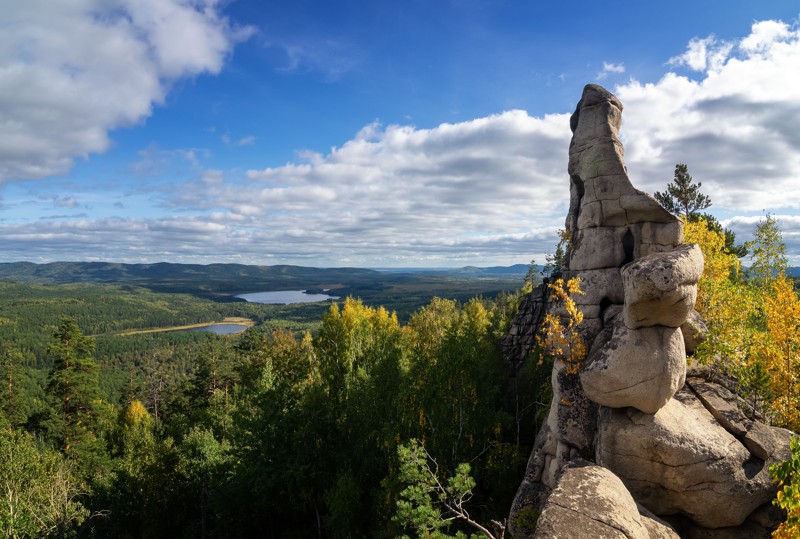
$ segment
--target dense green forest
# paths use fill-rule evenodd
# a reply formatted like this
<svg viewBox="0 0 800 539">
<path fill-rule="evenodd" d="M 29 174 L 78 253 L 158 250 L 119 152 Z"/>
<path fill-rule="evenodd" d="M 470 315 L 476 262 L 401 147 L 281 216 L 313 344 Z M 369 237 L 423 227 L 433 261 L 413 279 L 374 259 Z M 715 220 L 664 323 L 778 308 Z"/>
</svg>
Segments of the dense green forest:
<svg viewBox="0 0 800 539">
<path fill-rule="evenodd" d="M 123 264 L 96 262 L 60 262 L 45 264 L 17 263 L 0 263 L 0 279 L 29 284 L 50 284 L 100 283 L 142 287 L 154 292 L 181 293 L 223 301 L 237 301 L 233 296 L 242 293 L 281 290 L 308 289 L 312 291 L 333 289 L 339 297 L 351 296 L 360 298 L 369 304 L 390 306 L 404 319 L 434 296 L 453 298 L 463 302 L 478 295 L 493 296 L 502 291 L 508 291 L 520 285 L 528 269 L 527 265 L 483 268 L 469 267 L 445 270 L 385 271 L 356 268 L 319 268 L 281 265 L 277 266 L 259 266 L 235 264 L 218 264 L 200 265 L 161 263 L 153 264 Z"/>
<path fill-rule="evenodd" d="M 398 497 L 405 487 L 397 448 L 414 440 L 422 440 L 444 474 L 469 461 L 477 484 L 472 507 L 479 518 L 503 518 L 538 426 L 535 417 L 546 410 L 549 369 L 532 366 L 515 379 L 509 375 L 499 353 L 499 342 L 516 310 L 519 294 L 500 293 L 493 299 L 431 299 L 434 289 L 418 280 L 383 288 L 383 302 L 401 306 L 404 316 L 352 299 L 335 303 L 278 306 L 214 301 L 193 295 L 155 292 L 138 286 L 88 283 L 54 285 L 0 282 L 0 435 L 3 439 L 0 464 L 9 495 L 0 506 L 0 527 L 12 537 L 310 537 L 393 537 L 405 531 L 395 517 Z M 240 335 L 219 336 L 206 332 L 172 332 L 123 335 L 126 330 L 222 320 L 226 316 L 250 317 L 257 325 Z M 436 278 L 444 285 L 437 291 L 457 295 L 496 286 L 497 282 Z"/>
<path fill-rule="evenodd" d="M 61 284 L 0 281 L 0 517 L 0 528 L 10 537 L 395 537 L 415 533 L 447 538 L 475 531 L 436 508 L 436 493 L 455 491 L 474 522 L 502 524 L 549 404 L 551 361 L 529 361 L 519 373 L 510 372 L 500 353 L 500 343 L 530 282 L 514 292 L 492 292 L 500 285 L 519 281 L 428 276 L 360 285 L 368 298 L 285 306 L 252 304 L 149 286 L 89 282 Z M 757 230 L 753 266 L 744 274 L 735 255 L 727 250 L 724 234 L 700 221 L 687 224 L 687 238 L 700 244 L 707 258 L 697 306 L 709 323 L 708 339 L 691 361 L 709 361 L 740 379 L 742 396 L 760 401 L 775 424 L 797 429 L 796 361 L 800 300 L 786 275 L 782 240 L 774 222 L 768 218 Z M 124 333 L 128 331 L 223 320 L 232 316 L 250 318 L 256 324 L 239 335 L 219 336 L 206 332 Z"/>
</svg>

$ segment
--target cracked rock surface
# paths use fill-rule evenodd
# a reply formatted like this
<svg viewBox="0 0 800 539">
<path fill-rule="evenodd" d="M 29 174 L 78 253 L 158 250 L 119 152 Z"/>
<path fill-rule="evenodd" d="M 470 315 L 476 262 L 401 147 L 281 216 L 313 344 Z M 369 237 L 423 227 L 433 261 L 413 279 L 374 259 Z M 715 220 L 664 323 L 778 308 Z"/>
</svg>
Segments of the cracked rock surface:
<svg viewBox="0 0 800 539">
<path fill-rule="evenodd" d="M 756 457 L 734 436 L 722 427 L 691 391 L 684 388 L 654 415 L 631 409 L 600 408 L 596 453 L 596 462 L 617 474 L 638 501 L 657 515 L 681 513 L 702 527 L 714 528 L 741 525 L 757 507 L 774 498 L 775 488 L 770 479 L 767 462 Z"/>
<path fill-rule="evenodd" d="M 605 468 L 583 461 L 579 461 L 568 466 L 561 475 L 540 516 L 534 537 L 539 539 L 591 537 L 597 539 L 678 539 L 678 535 L 670 526 L 637 504 L 618 477 Z"/>
</svg>

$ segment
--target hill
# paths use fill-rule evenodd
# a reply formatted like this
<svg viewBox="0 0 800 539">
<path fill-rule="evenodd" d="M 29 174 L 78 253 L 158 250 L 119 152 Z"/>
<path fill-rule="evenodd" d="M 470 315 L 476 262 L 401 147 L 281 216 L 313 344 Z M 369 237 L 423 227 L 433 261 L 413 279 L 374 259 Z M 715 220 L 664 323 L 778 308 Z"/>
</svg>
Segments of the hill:
<svg viewBox="0 0 800 539">
<path fill-rule="evenodd" d="M 204 265 L 167 263 L 145 264 L 128 264 L 101 262 L 57 262 L 45 264 L 15 262 L 0 264 L 0 280 L 39 285 L 60 285 L 85 283 L 127 285 L 144 288 L 156 293 L 181 293 L 222 302 L 243 301 L 233 296 L 241 293 L 286 290 L 306 290 L 314 292 L 332 288 L 339 297 L 354 296 L 371 305 L 382 305 L 397 312 L 403 319 L 436 296 L 465 301 L 475 296 L 494 297 L 501 292 L 513 291 L 521 286 L 527 265 L 487 268 L 470 267 L 452 270 L 416 270 L 382 271 L 359 268 L 317 268 L 287 265 L 263 266 L 236 264 L 214 264 Z"/>
<path fill-rule="evenodd" d="M 101 262 L 57 262 L 45 264 L 37 264 L 28 262 L 0 263 L 0 279 L 39 284 L 60 284 L 85 282 L 106 283 L 123 283 L 172 292 L 187 292 L 205 295 L 225 295 L 257 290 L 281 290 L 321 286 L 327 284 L 345 284 L 378 281 L 382 279 L 381 273 L 373 270 L 354 268 L 315 268 L 285 265 L 265 266 L 234 264 L 211 264 L 207 265 L 167 263 L 143 264 L 128 264 Z"/>
</svg>

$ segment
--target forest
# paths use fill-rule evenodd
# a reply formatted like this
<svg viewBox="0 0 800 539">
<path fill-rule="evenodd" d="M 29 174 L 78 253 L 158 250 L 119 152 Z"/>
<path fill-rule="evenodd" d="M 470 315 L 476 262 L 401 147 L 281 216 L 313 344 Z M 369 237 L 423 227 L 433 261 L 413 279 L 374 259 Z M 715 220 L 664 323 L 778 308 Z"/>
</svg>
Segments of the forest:
<svg viewBox="0 0 800 539">
<path fill-rule="evenodd" d="M 520 372 L 512 372 L 501 356 L 500 343 L 524 294 L 536 283 L 538 269 L 532 265 L 526 281 L 514 290 L 463 300 L 430 296 L 403 317 L 383 306 L 351 297 L 333 303 L 281 306 L 215 301 L 208 298 L 118 284 L 41 284 L 0 282 L 0 437 L 0 527 L 11 537 L 465 537 L 481 523 L 503 525 L 536 434 L 549 408 L 552 358 L 537 350 Z M 740 379 L 740 395 L 761 407 L 773 423 L 796 431 L 800 426 L 797 380 L 800 345 L 800 299 L 786 271 L 785 247 L 776 221 L 767 215 L 746 247 L 753 263 L 746 270 L 720 227 L 698 216 L 684 221 L 686 241 L 699 243 L 707 260 L 696 307 L 708 323 L 707 339 L 689 361 L 708 364 Z M 226 316 L 247 316 L 257 323 L 239 336 L 218 336 L 203 332 L 175 332 L 123 335 L 124 330 L 222 319 Z M 785 508 L 798 520 L 788 480 L 800 464 L 796 458 L 774 473 L 785 482 Z"/>
<path fill-rule="evenodd" d="M 498 343 L 515 312 L 521 291 L 496 294 L 497 282 L 464 278 L 435 287 L 418 283 L 390 291 L 381 303 L 392 306 L 394 293 L 403 316 L 353 298 L 336 303 L 277 306 L 224 301 L 121 284 L 41 284 L 0 281 L 0 376 L 0 432 L 4 440 L 0 454 L 0 477 L 5 495 L 0 508 L 0 527 L 12 537 L 218 537 L 397 536 L 405 528 L 395 517 L 397 497 L 404 490 L 397 448 L 421 439 L 446 472 L 464 461 L 472 462 L 480 493 L 473 501 L 478 512 L 492 518 L 503 515 L 514 492 L 515 477 L 528 452 L 536 428 L 534 416 L 545 411 L 536 384 L 546 389 L 549 375 L 542 369 L 531 369 L 512 381 L 500 357 Z M 218 336 L 205 332 L 172 332 L 125 335 L 126 330 L 220 320 L 227 316 L 249 317 L 257 324 L 242 335 Z M 485 297 L 461 301 L 432 295 L 462 294 L 486 289 Z M 522 283 L 517 279 L 503 281 L 511 290 Z"/>
</svg>

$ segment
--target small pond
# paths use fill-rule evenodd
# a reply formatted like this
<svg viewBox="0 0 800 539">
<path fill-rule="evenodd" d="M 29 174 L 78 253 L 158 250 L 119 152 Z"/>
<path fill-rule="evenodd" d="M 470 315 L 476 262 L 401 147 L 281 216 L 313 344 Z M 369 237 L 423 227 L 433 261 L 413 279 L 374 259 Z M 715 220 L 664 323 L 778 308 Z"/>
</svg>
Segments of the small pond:
<svg viewBox="0 0 800 539">
<path fill-rule="evenodd" d="M 339 297 L 326 294 L 320 294 L 308 293 L 303 290 L 290 290 L 286 291 L 255 292 L 237 295 L 236 298 L 241 298 L 249 302 L 267 304 L 289 304 L 319 302 L 334 299 L 339 299 Z"/>
<path fill-rule="evenodd" d="M 239 333 L 247 329 L 248 325 L 236 324 L 220 323 L 222 324 L 214 324 L 200 327 L 192 328 L 186 331 L 207 331 L 212 332 L 218 335 L 226 335 Z"/>
</svg>

